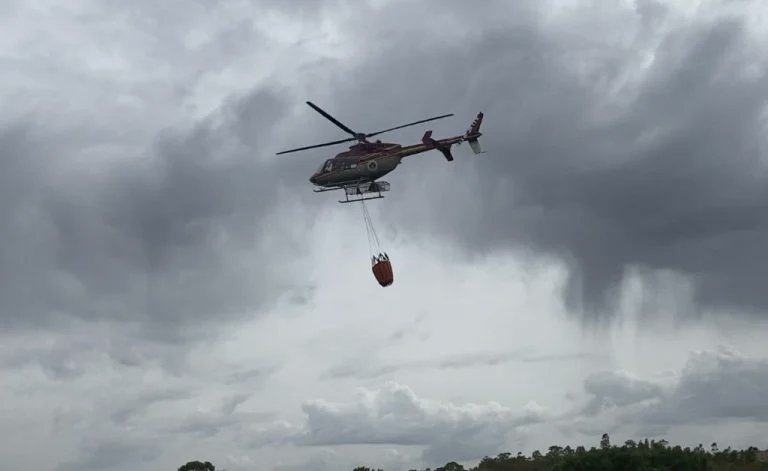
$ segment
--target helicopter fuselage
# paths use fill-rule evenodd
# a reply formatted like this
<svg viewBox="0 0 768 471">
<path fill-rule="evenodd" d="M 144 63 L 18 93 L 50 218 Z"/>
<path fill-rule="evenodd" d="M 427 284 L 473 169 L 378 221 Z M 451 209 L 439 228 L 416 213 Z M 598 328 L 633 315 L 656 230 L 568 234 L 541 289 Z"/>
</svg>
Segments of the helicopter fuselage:
<svg viewBox="0 0 768 471">
<path fill-rule="evenodd" d="M 374 181 L 392 172 L 401 162 L 403 156 L 396 152 L 378 152 L 360 156 L 345 156 L 341 154 L 331 159 L 326 160 L 319 170 L 310 177 L 309 181 L 318 187 L 335 187 L 350 184 Z"/>
<path fill-rule="evenodd" d="M 460 143 L 466 139 L 476 139 L 481 135 L 477 131 L 463 135 L 437 140 L 431 140 L 431 130 L 424 134 L 421 144 L 404 146 L 393 143 L 361 143 L 351 146 L 349 150 L 325 161 L 317 171 L 308 180 L 316 186 L 327 188 L 374 181 L 394 171 L 404 157 L 422 153 L 435 149 L 441 151 L 447 160 L 453 160 L 449 150 L 452 145 Z"/>
</svg>

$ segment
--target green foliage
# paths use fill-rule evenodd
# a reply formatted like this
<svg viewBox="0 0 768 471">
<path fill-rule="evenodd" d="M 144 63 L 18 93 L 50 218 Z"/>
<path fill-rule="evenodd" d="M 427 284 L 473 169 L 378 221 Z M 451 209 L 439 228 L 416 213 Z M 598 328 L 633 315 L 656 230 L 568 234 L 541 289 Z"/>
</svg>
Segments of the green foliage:
<svg viewBox="0 0 768 471">
<path fill-rule="evenodd" d="M 467 468 L 453 461 L 433 470 L 436 471 L 615 471 L 768 471 L 768 461 L 758 460 L 759 448 L 751 447 L 745 450 L 719 449 L 716 443 L 712 443 L 708 451 L 702 443 L 692 449 L 690 447 L 672 446 L 665 440 L 658 441 L 645 439 L 640 441 L 628 440 L 621 446 L 611 445 L 609 434 L 603 434 L 598 446 L 592 448 L 551 445 L 544 455 L 537 449 L 529 457 L 519 452 L 515 455 L 509 452 L 501 453 L 494 458 L 486 456 L 475 467 Z M 370 468 L 359 467 L 352 471 L 375 471 Z M 433 471 L 428 468 L 420 471 Z"/>
<path fill-rule="evenodd" d="M 600 444 L 601 449 L 605 450 L 610 448 L 610 440 L 609 435 L 606 433 L 602 436 Z"/>
<path fill-rule="evenodd" d="M 215 471 L 215 466 L 211 463 L 207 461 L 203 462 L 199 461 L 190 461 L 178 468 L 178 471 Z"/>
<path fill-rule="evenodd" d="M 461 465 L 455 462 L 450 462 L 448 463 L 442 467 L 437 468 L 433 471 L 466 471 L 464 467 Z"/>
</svg>

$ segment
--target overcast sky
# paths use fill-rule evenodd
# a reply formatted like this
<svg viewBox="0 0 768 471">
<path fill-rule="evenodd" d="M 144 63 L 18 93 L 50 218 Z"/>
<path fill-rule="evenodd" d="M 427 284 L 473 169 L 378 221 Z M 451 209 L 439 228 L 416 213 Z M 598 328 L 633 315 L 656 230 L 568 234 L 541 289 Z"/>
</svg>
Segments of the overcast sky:
<svg viewBox="0 0 768 471">
<path fill-rule="evenodd" d="M 763 332 L 768 325 L 768 100 L 768 8 L 759 1 L 563 1 L 329 0 L 69 2 L 11 0 L 0 7 L 0 334 L 0 457 L 8 468 L 50 471 L 172 470 L 192 459 L 207 460 L 226 470 L 339 470 L 365 464 L 395 471 L 459 461 L 472 466 L 485 455 L 546 450 L 551 444 L 596 446 L 605 431 L 617 442 L 648 437 L 681 444 L 768 448 L 768 349 Z M 388 142 L 415 143 L 428 128 L 437 138 L 463 133 L 482 110 L 485 154 L 474 156 L 466 145 L 456 147 L 450 164 L 437 151 L 409 158 L 390 176 L 391 194 L 368 205 L 383 245 L 393 261 L 395 284 L 383 290 L 370 273 L 369 250 L 360 205 L 338 205 L 338 193 L 311 193 L 310 173 L 345 146 L 278 156 L 280 150 L 347 137 L 304 103 L 311 100 L 357 131 L 370 132 L 447 112 L 456 116 L 380 136 Z"/>
</svg>

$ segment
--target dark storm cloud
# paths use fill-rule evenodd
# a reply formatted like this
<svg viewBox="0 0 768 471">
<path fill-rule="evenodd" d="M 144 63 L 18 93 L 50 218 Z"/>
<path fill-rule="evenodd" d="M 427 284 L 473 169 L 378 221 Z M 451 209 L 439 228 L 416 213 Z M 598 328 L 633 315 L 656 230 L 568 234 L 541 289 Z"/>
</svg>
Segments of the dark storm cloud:
<svg viewBox="0 0 768 471">
<path fill-rule="evenodd" d="M 353 378 L 358 379 L 371 379 L 398 372 L 402 372 L 410 370 L 422 370 L 439 369 L 446 370 L 497 366 L 517 361 L 526 363 L 541 362 L 568 361 L 593 356 L 586 353 L 568 353 L 550 354 L 534 353 L 530 349 L 507 352 L 481 352 L 457 355 L 452 355 L 435 359 L 421 359 L 391 363 L 382 363 L 371 357 L 358 355 L 347 361 L 330 368 L 322 374 L 321 378 L 328 379 Z"/>
<path fill-rule="evenodd" d="M 256 90 L 246 96 L 233 98 L 215 113 L 189 130 L 161 131 L 154 147 L 139 155 L 132 155 L 95 173 L 76 161 L 83 149 L 58 136 L 43 125 L 21 125 L 0 130 L 0 197 L 0 238 L 0 321 L 5 325 L 29 325 L 45 320 L 52 323 L 59 313 L 90 319 L 114 319 L 144 323 L 146 338 L 167 341 L 193 334 L 190 328 L 216 323 L 233 316 L 250 315 L 296 284 L 289 280 L 287 265 L 274 266 L 283 250 L 301 254 L 287 233 L 277 245 L 265 246 L 266 225 L 275 237 L 279 230 L 271 219 L 278 204 L 276 194 L 291 168 L 290 160 L 281 167 L 264 159 L 261 149 L 284 112 L 284 103 L 269 90 Z"/>
<path fill-rule="evenodd" d="M 217 435 L 225 431 L 233 431 L 238 435 L 245 433 L 245 428 L 259 422 L 264 422 L 275 417 L 273 413 L 238 413 L 236 414 L 223 414 L 193 415 L 178 420 L 176 425 L 167 427 L 165 431 L 169 434 L 188 434 L 191 438 L 198 439 L 206 439 Z"/>
<path fill-rule="evenodd" d="M 657 398 L 662 392 L 662 388 L 651 382 L 635 379 L 625 375 L 613 372 L 605 372 L 589 376 L 584 383 L 584 388 L 593 397 L 585 407 L 583 413 L 590 415 L 597 414 L 606 408 L 621 407 L 647 400 Z"/>
<path fill-rule="evenodd" d="M 726 351 L 718 352 L 702 352 L 694 354 L 681 375 L 676 388 L 669 394 L 663 395 L 661 401 L 650 409 L 644 417 L 644 421 L 652 425 L 668 426 L 679 424 L 704 424 L 726 419 L 743 419 L 761 422 L 768 422 L 768 403 L 765 399 L 765 392 L 768 387 L 768 358 L 752 358 Z"/>
<path fill-rule="evenodd" d="M 249 432 L 247 428 L 256 424 L 261 426 L 268 421 L 276 419 L 276 414 L 272 412 L 248 412 L 240 410 L 241 405 L 253 397 L 253 392 L 245 392 L 232 394 L 221 399 L 219 408 L 204 412 L 190 410 L 180 414 L 178 418 L 172 422 L 159 427 L 164 433 L 174 434 L 186 434 L 198 438 L 208 438 L 224 432 L 229 431 L 241 436 Z"/>
<path fill-rule="evenodd" d="M 263 383 L 272 373 L 276 372 L 279 367 L 275 365 L 272 365 L 261 368 L 255 368 L 247 369 L 229 374 L 225 380 L 226 384 L 254 385 Z"/>
<path fill-rule="evenodd" d="M 148 466 L 162 454 L 161 444 L 148 440 L 127 442 L 123 439 L 112 439 L 108 440 L 97 439 L 92 442 L 86 442 L 82 448 L 83 457 L 62 463 L 56 467 L 56 471 L 78 471 L 117 470 L 132 469 L 142 464 Z"/>
<path fill-rule="evenodd" d="M 66 381 L 79 378 L 87 372 L 94 353 L 98 353 L 98 348 L 103 347 L 102 342 L 88 338 L 78 338 L 71 335 L 64 338 L 51 338 L 41 345 L 33 344 L 22 344 L 5 339 L 5 344 L 0 347 L 0 367 L 7 370 L 32 366 L 39 368 L 50 380 Z"/>
<path fill-rule="evenodd" d="M 144 391 L 132 397 L 127 398 L 114 404 L 115 408 L 110 414 L 112 422 L 119 425 L 124 425 L 133 418 L 140 414 L 145 414 L 149 408 L 159 403 L 170 402 L 187 398 L 191 395 L 190 391 L 180 388 L 174 389 L 161 389 Z"/>
<path fill-rule="evenodd" d="M 416 141 L 428 127 L 439 137 L 465 131 L 477 111 L 485 111 L 483 144 L 489 153 L 475 159 L 465 146 L 456 149 L 457 161 L 448 165 L 439 154 L 413 158 L 388 179 L 394 185 L 390 198 L 380 205 L 382 214 L 403 231 L 427 231 L 462 244 L 471 254 L 509 246 L 560 258 L 571 270 L 566 296 L 571 307 L 596 315 L 608 311 L 628 270 L 669 270 L 691 278 L 697 302 L 705 306 L 767 311 L 768 294 L 763 285 L 768 273 L 768 178 L 765 168 L 766 46 L 745 32 L 744 13 L 718 17 L 700 15 L 684 21 L 676 18 L 662 4 L 646 1 L 628 9 L 618 4 L 594 6 L 549 26 L 533 8 L 492 3 L 474 7 L 461 17 L 466 33 L 443 34 L 460 21 L 461 7 L 446 10 L 441 2 L 424 2 L 406 15 L 398 6 L 383 7 L 377 18 L 385 25 L 399 18 L 414 36 L 387 36 L 387 41 L 366 43 L 369 60 L 338 74 L 347 78 L 337 101 L 327 104 L 341 116 L 354 116 L 359 126 L 372 129 L 445 112 L 455 112 L 457 117 L 386 136 L 393 141 Z M 366 37 L 362 29 L 349 31 L 350 36 Z M 428 15 L 429 25 L 416 26 Z M 386 77 L 386 91 L 377 86 Z"/>
<path fill-rule="evenodd" d="M 768 359 L 743 356 L 729 351 L 715 351 L 694 353 L 673 384 L 665 385 L 653 381 L 636 379 L 624 374 L 606 372 L 592 375 L 585 380 L 584 387 L 590 396 L 588 404 L 576 414 L 585 414 L 585 425 L 589 428 L 589 422 L 598 421 L 601 413 L 616 420 L 616 424 L 641 427 L 646 431 L 654 430 L 657 435 L 667 433 L 670 428 L 675 426 L 709 424 L 732 420 L 744 420 L 763 423 L 768 422 L 768 404 L 765 400 L 764 390 L 768 385 Z"/>
<path fill-rule="evenodd" d="M 370 379 L 397 372 L 402 372 L 408 370 L 451 369 L 469 368 L 487 366 L 493 366 L 506 363 L 520 358 L 521 352 L 482 352 L 473 354 L 457 355 L 439 359 L 425 359 L 386 364 L 379 363 L 373 358 L 357 356 L 349 361 L 333 367 L 326 371 L 322 377 L 336 379 L 349 377 Z"/>
</svg>

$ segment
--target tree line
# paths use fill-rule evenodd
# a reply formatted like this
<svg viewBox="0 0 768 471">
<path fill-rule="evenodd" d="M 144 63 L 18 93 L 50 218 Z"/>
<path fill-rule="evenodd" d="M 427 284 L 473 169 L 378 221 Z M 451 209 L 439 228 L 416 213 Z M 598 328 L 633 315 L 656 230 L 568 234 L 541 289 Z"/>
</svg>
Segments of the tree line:
<svg viewBox="0 0 768 471">
<path fill-rule="evenodd" d="M 411 469 L 410 471 L 670 471 L 768 471 L 768 452 L 762 452 L 755 446 L 740 450 L 730 448 L 719 449 L 717 443 L 712 443 L 708 449 L 701 444 L 695 447 L 670 446 L 666 440 L 657 441 L 645 439 L 640 441 L 626 440 L 622 446 L 612 445 L 608 434 L 603 434 L 599 446 L 590 448 L 552 445 L 545 453 L 536 450 L 529 456 L 519 452 L 515 456 L 508 452 L 499 454 L 495 457 L 486 456 L 474 467 L 467 468 L 454 461 L 437 468 Z M 215 466 L 209 462 L 192 461 L 185 464 L 177 471 L 215 471 Z M 357 466 L 351 471 L 387 471 L 381 468 L 371 468 L 364 466 Z"/>
<path fill-rule="evenodd" d="M 600 446 L 587 449 L 581 445 L 575 448 L 568 446 L 563 447 L 555 445 L 549 447 L 546 453 L 535 451 L 529 456 L 519 452 L 515 455 L 503 452 L 495 457 L 484 457 L 476 466 L 467 468 L 456 462 L 450 462 L 440 467 L 432 469 L 428 468 L 421 470 L 413 469 L 409 471 L 727 471 L 768 471 L 768 453 L 762 452 L 755 446 L 742 450 L 727 448 L 720 450 L 715 442 L 707 449 L 701 444 L 694 448 L 669 445 L 666 440 L 655 441 L 646 439 L 640 441 L 628 440 L 621 446 L 611 445 L 608 433 L 601 437 Z M 386 471 L 380 468 L 371 468 L 359 466 L 352 471 Z"/>
</svg>

